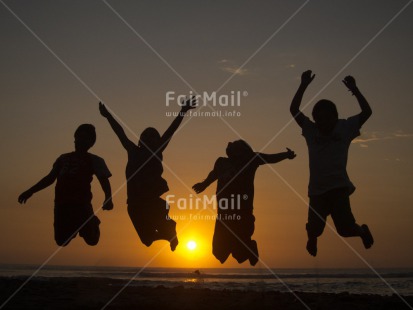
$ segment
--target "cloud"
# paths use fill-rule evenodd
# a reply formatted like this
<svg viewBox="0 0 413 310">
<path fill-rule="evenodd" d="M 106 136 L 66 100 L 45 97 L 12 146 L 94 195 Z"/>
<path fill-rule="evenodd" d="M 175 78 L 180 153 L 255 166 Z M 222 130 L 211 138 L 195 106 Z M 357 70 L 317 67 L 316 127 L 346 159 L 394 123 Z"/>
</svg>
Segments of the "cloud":
<svg viewBox="0 0 413 310">
<path fill-rule="evenodd" d="M 218 61 L 219 66 L 220 64 L 220 69 L 223 71 L 228 72 L 235 75 L 243 76 L 248 74 L 249 72 L 249 70 L 245 68 L 242 68 L 238 66 L 231 60 L 226 59 L 222 59 Z"/>
<path fill-rule="evenodd" d="M 388 140 L 392 140 L 405 138 L 409 138 L 413 137 L 413 133 L 406 133 L 401 130 L 399 130 L 392 133 L 377 132 L 363 132 L 362 136 L 357 138 L 352 141 L 352 143 L 357 144 L 364 148 L 368 147 L 368 143 L 376 141 Z"/>
<path fill-rule="evenodd" d="M 237 75 L 243 76 L 247 74 L 248 74 L 248 70 L 243 68 L 240 68 L 232 66 L 224 66 L 226 67 L 221 67 L 221 70 Z"/>
<path fill-rule="evenodd" d="M 400 138 L 409 137 L 413 137 L 413 134 L 398 133 L 395 133 L 395 137 Z"/>
</svg>

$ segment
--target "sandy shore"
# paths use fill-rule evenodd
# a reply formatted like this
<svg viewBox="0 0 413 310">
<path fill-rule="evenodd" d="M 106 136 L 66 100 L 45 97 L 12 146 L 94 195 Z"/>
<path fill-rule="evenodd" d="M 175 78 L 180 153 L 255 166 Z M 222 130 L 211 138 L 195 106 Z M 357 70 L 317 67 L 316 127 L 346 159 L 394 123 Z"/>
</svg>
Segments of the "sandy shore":
<svg viewBox="0 0 413 310">
<path fill-rule="evenodd" d="M 214 310 L 225 309 L 253 309 L 257 310 L 266 309 L 308 309 L 302 304 L 304 303 L 311 309 L 332 309 L 336 310 L 345 309 L 372 309 L 376 310 L 385 309 L 393 310 L 402 309 L 411 309 L 397 296 L 364 295 L 313 293 L 295 293 L 304 302 L 302 303 L 292 293 L 239 291 L 227 290 L 219 291 L 202 288 L 196 288 L 190 289 L 181 287 L 177 288 L 129 286 L 118 295 L 113 301 L 109 302 L 121 289 L 126 282 L 119 280 L 96 278 L 35 278 L 29 282 L 1 309 L 102 309 L 106 304 L 108 309 L 210 309 Z M 24 280 L 12 278 L 0 278 L 0 303 L 2 304 L 20 287 Z M 413 306 L 413 296 L 404 297 L 409 304 Z"/>
</svg>

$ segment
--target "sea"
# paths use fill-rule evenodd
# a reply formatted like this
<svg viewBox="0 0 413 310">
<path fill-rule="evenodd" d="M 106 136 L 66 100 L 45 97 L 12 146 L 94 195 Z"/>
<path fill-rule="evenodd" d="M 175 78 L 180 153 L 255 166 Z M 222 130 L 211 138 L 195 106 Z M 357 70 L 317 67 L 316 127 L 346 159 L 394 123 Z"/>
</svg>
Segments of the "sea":
<svg viewBox="0 0 413 310">
<path fill-rule="evenodd" d="M 205 288 L 216 290 L 239 290 L 265 292 L 271 291 L 288 292 L 341 293 L 389 295 L 397 294 L 404 296 L 413 296 L 413 269 L 378 269 L 374 270 L 366 269 L 275 269 L 253 268 L 204 268 L 195 270 L 183 268 L 160 268 L 81 266 L 45 266 L 41 269 L 36 265 L 0 265 L 0 276 L 25 279 L 32 278 L 45 280 L 58 277 L 80 277 L 101 278 L 112 279 L 116 279 L 117 285 L 122 284 L 130 286 L 168 287 Z"/>
</svg>

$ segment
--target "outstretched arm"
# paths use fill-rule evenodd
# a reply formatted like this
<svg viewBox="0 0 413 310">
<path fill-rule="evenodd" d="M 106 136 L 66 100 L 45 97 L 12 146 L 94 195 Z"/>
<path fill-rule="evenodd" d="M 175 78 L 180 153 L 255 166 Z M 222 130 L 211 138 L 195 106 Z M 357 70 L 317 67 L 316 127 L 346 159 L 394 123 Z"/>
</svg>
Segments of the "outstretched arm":
<svg viewBox="0 0 413 310">
<path fill-rule="evenodd" d="M 57 172 L 53 168 L 50 173 L 29 189 L 21 194 L 18 198 L 18 202 L 22 204 L 26 203 L 27 200 L 35 193 L 53 184 L 57 177 Z"/>
<path fill-rule="evenodd" d="M 111 186 L 108 178 L 98 178 L 101 187 L 105 194 L 105 201 L 104 201 L 102 209 L 105 210 L 112 210 L 113 208 L 112 196 L 111 191 Z"/>
<path fill-rule="evenodd" d="M 176 117 L 172 123 L 162 136 L 161 139 L 161 145 L 160 152 L 161 152 L 166 148 L 175 132 L 178 128 L 181 123 L 186 112 L 196 107 L 197 103 L 195 96 L 193 96 L 193 97 L 182 102 L 182 105 L 181 110 L 177 117 Z"/>
<path fill-rule="evenodd" d="M 217 180 L 217 174 L 215 170 L 212 170 L 208 175 L 206 179 L 202 182 L 196 184 L 192 187 L 197 194 L 198 192 L 198 194 L 202 192 L 211 184 L 216 180 Z"/>
<path fill-rule="evenodd" d="M 344 78 L 343 82 L 348 89 L 357 98 L 359 105 L 361 109 L 361 113 L 359 115 L 360 123 L 360 127 L 363 125 L 372 114 L 372 110 L 369 104 L 365 98 L 357 87 L 355 79 L 351 76 L 348 76 Z"/>
<path fill-rule="evenodd" d="M 302 127 L 303 123 L 305 119 L 305 115 L 300 111 L 300 107 L 304 93 L 310 83 L 311 83 L 315 76 L 315 74 L 312 75 L 312 71 L 308 70 L 303 73 L 301 77 L 301 83 L 291 103 L 290 110 L 291 113 L 294 118 L 299 126 Z"/>
<path fill-rule="evenodd" d="M 277 163 L 283 160 L 288 159 L 294 159 L 296 156 L 295 152 L 287 148 L 287 151 L 285 152 L 274 154 L 268 154 L 258 153 L 257 155 L 264 165 L 265 164 L 270 164 Z"/>
<path fill-rule="evenodd" d="M 123 147 L 127 150 L 134 146 L 134 143 L 130 140 L 128 138 L 125 133 L 123 129 L 120 125 L 110 113 L 102 102 L 99 102 L 99 110 L 101 115 L 107 119 L 110 125 L 115 133 L 119 139 Z"/>
</svg>

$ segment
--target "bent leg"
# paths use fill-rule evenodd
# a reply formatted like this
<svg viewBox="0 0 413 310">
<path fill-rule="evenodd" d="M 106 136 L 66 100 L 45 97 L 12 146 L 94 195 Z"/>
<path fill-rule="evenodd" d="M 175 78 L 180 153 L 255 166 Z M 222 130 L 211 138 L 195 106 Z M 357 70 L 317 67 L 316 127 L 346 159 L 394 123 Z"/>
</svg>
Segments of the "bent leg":
<svg viewBox="0 0 413 310">
<path fill-rule="evenodd" d="M 366 249 L 370 248 L 373 245 L 374 241 L 373 237 L 367 225 L 358 225 L 351 210 L 350 201 L 347 189 L 340 189 L 335 191 L 335 195 L 334 200 L 332 211 L 332 217 L 339 235 L 343 237 L 361 237 L 363 244 Z"/>
<path fill-rule="evenodd" d="M 362 231 L 360 226 L 356 222 L 351 210 L 349 196 L 347 188 L 343 189 L 337 189 L 332 192 L 331 200 L 332 208 L 331 215 L 335 225 L 337 231 L 340 236 L 344 237 L 348 237 L 361 236 Z"/>
<path fill-rule="evenodd" d="M 329 209 L 328 202 L 326 198 L 326 194 L 322 194 L 324 195 L 312 196 L 310 198 L 310 202 L 308 214 L 308 221 L 306 227 L 308 238 L 307 244 L 306 248 L 310 255 L 316 256 L 317 252 L 317 238 L 323 233 L 326 223 L 326 218 L 329 213 Z"/>
<path fill-rule="evenodd" d="M 162 220 L 157 222 L 156 227 L 157 227 L 156 232 L 154 239 L 154 241 L 159 240 L 166 240 L 170 242 L 170 247 L 173 252 L 176 248 L 179 242 L 178 243 L 178 238 L 176 232 L 176 222 L 170 218 L 168 217 Z"/>
<path fill-rule="evenodd" d="M 143 212 L 139 211 L 138 207 L 134 206 L 128 205 L 128 214 L 135 229 L 142 243 L 148 247 L 153 243 L 154 239 L 155 231 L 151 222 L 151 219 L 147 218 L 145 218 Z"/>
<path fill-rule="evenodd" d="M 232 220 L 237 222 L 231 226 L 235 229 L 231 232 L 237 236 L 233 236 L 234 244 L 232 255 L 239 263 L 249 260 L 251 265 L 253 266 L 257 263 L 259 258 L 258 249 L 256 241 L 251 239 L 255 229 L 255 217 L 249 212 L 243 212 L 240 214 L 241 218 L 239 221 L 236 218 Z"/>
<path fill-rule="evenodd" d="M 223 264 L 227 259 L 231 253 L 232 252 L 231 239 L 230 233 L 227 229 L 221 222 L 219 219 L 217 219 L 215 225 L 214 233 L 213 237 L 212 246 L 212 252 L 215 257 Z"/>
<path fill-rule="evenodd" d="M 310 197 L 310 204 L 308 212 L 308 221 L 306 225 L 307 234 L 309 238 L 318 238 L 323 233 L 326 223 L 326 218 L 329 213 L 328 208 L 328 202 L 322 194 L 318 196 L 314 196 Z"/>
<path fill-rule="evenodd" d="M 178 240 L 176 232 L 176 222 L 169 217 L 169 206 L 166 201 L 158 197 L 157 199 L 153 201 L 153 212 L 154 224 L 156 231 L 154 238 L 154 242 L 156 240 L 166 240 L 170 242 L 171 249 L 173 252 L 178 244 Z"/>
<path fill-rule="evenodd" d="M 79 232 L 79 236 L 83 238 L 86 243 L 91 246 L 97 245 L 99 241 L 100 237 L 100 230 L 99 228 L 100 222 L 99 218 L 94 215 L 87 217 L 86 219 L 87 223 L 81 228 Z M 80 226 L 84 225 L 80 222 Z"/>
<path fill-rule="evenodd" d="M 55 206 L 54 211 L 54 237 L 57 245 L 63 247 L 68 245 L 73 238 L 75 238 L 78 232 L 76 227 L 76 223 L 73 223 L 73 216 L 71 212 L 67 212 L 67 207 Z"/>
<path fill-rule="evenodd" d="M 240 264 L 249 259 L 250 265 L 255 266 L 259 259 L 259 256 L 257 244 L 255 240 L 247 239 L 239 240 L 234 237 L 234 243 L 232 253 L 232 255 L 237 261 Z"/>
</svg>

